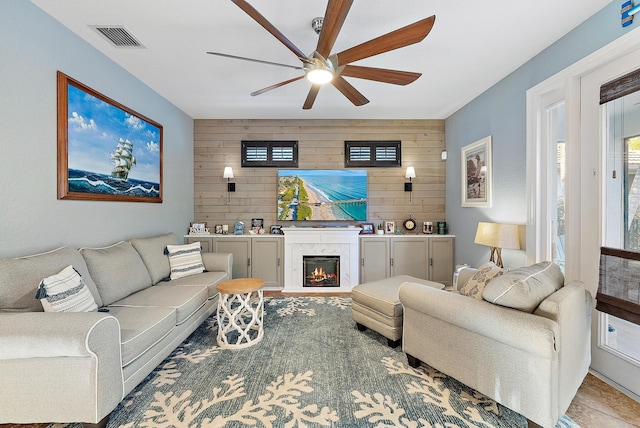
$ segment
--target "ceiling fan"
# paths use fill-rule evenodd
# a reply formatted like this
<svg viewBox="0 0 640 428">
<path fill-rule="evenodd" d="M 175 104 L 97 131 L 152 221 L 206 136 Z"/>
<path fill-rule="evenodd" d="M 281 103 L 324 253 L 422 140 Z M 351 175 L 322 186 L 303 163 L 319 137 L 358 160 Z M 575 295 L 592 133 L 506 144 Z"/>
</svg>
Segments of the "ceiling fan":
<svg viewBox="0 0 640 428">
<path fill-rule="evenodd" d="M 329 0 L 324 16 L 316 50 L 308 56 L 297 47 L 272 24 L 245 0 L 230 0 L 235 4 L 288 48 L 302 63 L 302 67 L 214 52 L 207 52 L 208 54 L 303 70 L 304 75 L 278 83 L 251 93 L 253 97 L 305 78 L 313 84 L 303 105 L 303 109 L 311 109 L 322 85 L 329 82 L 356 106 L 367 104 L 369 100 L 343 78 L 344 76 L 400 85 L 406 85 L 413 82 L 420 77 L 420 73 L 352 65 L 353 62 L 417 43 L 423 40 L 430 32 L 435 22 L 435 15 L 416 22 L 338 53 L 331 55 L 332 49 L 354 0 Z"/>
</svg>

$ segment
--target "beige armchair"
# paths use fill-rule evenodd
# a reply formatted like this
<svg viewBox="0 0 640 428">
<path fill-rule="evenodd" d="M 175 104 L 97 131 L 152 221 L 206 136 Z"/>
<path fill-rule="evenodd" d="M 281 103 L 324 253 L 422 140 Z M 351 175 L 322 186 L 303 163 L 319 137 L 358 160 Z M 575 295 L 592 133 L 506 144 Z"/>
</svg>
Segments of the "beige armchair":
<svg viewBox="0 0 640 428">
<path fill-rule="evenodd" d="M 571 282 L 544 299 L 532 313 L 501 306 L 479 299 L 418 284 L 406 283 L 400 287 L 399 298 L 404 307 L 403 348 L 411 365 L 415 367 L 422 362 L 456 379 L 526 417 L 531 425 L 552 428 L 565 413 L 588 371 L 590 363 L 590 319 L 593 306 L 592 297 L 581 282 Z M 459 278 L 459 289 L 473 273 L 474 269 L 464 269 Z"/>
</svg>

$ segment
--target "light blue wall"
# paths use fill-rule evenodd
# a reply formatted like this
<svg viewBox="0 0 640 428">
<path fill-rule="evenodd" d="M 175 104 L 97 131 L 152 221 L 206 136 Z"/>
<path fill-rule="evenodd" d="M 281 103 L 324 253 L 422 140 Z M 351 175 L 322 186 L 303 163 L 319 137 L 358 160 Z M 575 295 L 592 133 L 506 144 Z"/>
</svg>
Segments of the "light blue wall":
<svg viewBox="0 0 640 428">
<path fill-rule="evenodd" d="M 546 79 L 623 35 L 638 25 L 640 17 L 636 17 L 634 24 L 622 30 L 620 22 L 620 2 L 612 2 L 595 15 L 451 116 L 445 121 L 446 145 L 448 152 L 446 179 L 446 212 L 450 232 L 456 235 L 455 264 L 466 263 L 476 267 L 488 260 L 488 248 L 473 243 L 478 221 L 485 221 L 524 224 L 527 220 L 526 179 L 526 91 Z M 491 208 L 461 208 L 460 148 L 491 134 L 493 141 L 493 203 Z M 525 265 L 525 251 L 503 250 L 504 266 L 515 267 Z M 468 75 L 474 77 L 472 69 Z"/>
<path fill-rule="evenodd" d="M 54 248 L 61 245 L 84 246 L 106 245 L 122 239 L 172 231 L 180 236 L 186 232 L 189 221 L 193 221 L 193 120 L 184 113 L 28 1 L 22 0 L 1 0 L 0 5 L 0 257 L 28 254 Z M 57 200 L 56 121 L 56 73 L 57 69 L 164 126 L 163 204 Z"/>
</svg>

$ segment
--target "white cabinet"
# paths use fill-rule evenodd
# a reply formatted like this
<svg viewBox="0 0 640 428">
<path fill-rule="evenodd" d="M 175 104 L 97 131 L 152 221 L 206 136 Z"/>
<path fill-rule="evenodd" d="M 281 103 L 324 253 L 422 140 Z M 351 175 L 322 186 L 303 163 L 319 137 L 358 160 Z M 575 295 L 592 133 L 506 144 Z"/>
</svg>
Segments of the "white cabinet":
<svg viewBox="0 0 640 428">
<path fill-rule="evenodd" d="M 441 283 L 449 287 L 453 285 L 452 281 L 454 265 L 454 239 L 451 237 L 440 237 L 436 235 L 429 238 L 429 280 Z"/>
<path fill-rule="evenodd" d="M 418 278 L 429 279 L 428 250 L 428 238 L 422 238 L 397 236 L 399 237 L 389 238 L 390 242 L 391 258 L 391 276 L 400 275 L 410 275 Z"/>
<path fill-rule="evenodd" d="M 373 236 L 360 238 L 360 251 L 361 263 L 360 283 L 373 281 L 396 275 L 408 275 L 441 283 L 447 286 L 452 286 L 453 264 L 453 247 L 454 237 L 449 235 L 396 235 L 392 236 Z"/>
<path fill-rule="evenodd" d="M 390 246 L 388 238 L 362 237 L 360 240 L 360 283 L 369 282 L 389 277 L 390 276 Z"/>
<path fill-rule="evenodd" d="M 251 276 L 254 278 L 259 278 L 265 280 L 265 287 L 283 287 L 283 243 L 284 241 L 282 237 L 257 237 L 251 239 L 251 258 L 250 262 Z"/>
<path fill-rule="evenodd" d="M 397 275 L 408 275 L 441 283 L 447 286 L 452 286 L 454 237 L 450 235 L 367 235 L 359 237 L 360 277 L 359 283 L 369 282 Z M 233 278 L 259 278 L 264 280 L 267 288 L 276 289 L 284 287 L 284 235 L 227 235 L 185 236 L 185 243 L 200 241 L 204 252 L 233 253 Z"/>
<path fill-rule="evenodd" d="M 283 287 L 283 237 L 278 235 L 261 235 L 257 236 L 245 235 L 212 235 L 208 236 L 185 236 L 185 243 L 200 241 L 204 252 L 233 253 L 233 267 L 232 274 L 233 278 L 259 278 L 265 280 L 265 287 L 274 288 Z"/>
</svg>

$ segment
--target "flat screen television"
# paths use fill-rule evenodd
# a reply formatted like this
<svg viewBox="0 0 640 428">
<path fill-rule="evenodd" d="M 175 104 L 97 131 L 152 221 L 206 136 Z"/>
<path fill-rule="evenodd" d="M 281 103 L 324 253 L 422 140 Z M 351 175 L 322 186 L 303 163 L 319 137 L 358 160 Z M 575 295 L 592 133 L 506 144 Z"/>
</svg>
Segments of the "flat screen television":
<svg viewBox="0 0 640 428">
<path fill-rule="evenodd" d="M 278 221 L 367 221 L 367 170 L 309 170 L 293 169 L 291 170 L 278 170 L 277 181 L 277 191 Z"/>
</svg>

